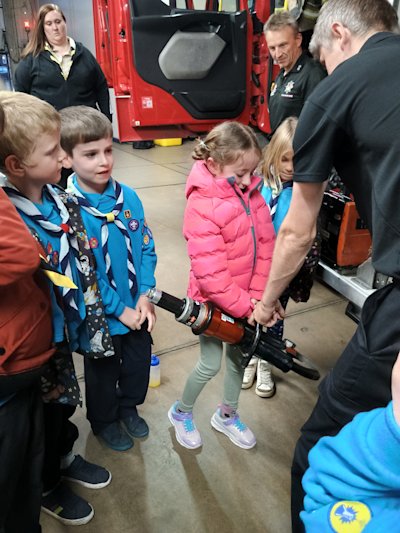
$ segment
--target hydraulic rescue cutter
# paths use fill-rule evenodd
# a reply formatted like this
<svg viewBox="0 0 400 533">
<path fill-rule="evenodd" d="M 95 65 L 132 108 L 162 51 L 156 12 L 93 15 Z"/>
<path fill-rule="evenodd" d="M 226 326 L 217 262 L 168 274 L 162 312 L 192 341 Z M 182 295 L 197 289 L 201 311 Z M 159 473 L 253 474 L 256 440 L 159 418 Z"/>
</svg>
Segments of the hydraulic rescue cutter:
<svg viewBox="0 0 400 533">
<path fill-rule="evenodd" d="M 243 355 L 242 366 L 246 367 L 253 355 L 269 362 L 284 372 L 293 371 L 306 378 L 316 380 L 320 378 L 319 371 L 309 360 L 295 349 L 295 344 L 288 340 L 278 340 L 266 331 L 258 324 L 254 326 L 249 324 L 244 320 L 231 317 L 208 302 L 200 303 L 195 301 L 188 297 L 180 299 L 156 288 L 152 288 L 147 293 L 148 299 L 154 304 L 174 314 L 177 321 L 190 327 L 195 335 L 203 334 L 214 337 L 224 342 L 238 346 Z"/>
</svg>

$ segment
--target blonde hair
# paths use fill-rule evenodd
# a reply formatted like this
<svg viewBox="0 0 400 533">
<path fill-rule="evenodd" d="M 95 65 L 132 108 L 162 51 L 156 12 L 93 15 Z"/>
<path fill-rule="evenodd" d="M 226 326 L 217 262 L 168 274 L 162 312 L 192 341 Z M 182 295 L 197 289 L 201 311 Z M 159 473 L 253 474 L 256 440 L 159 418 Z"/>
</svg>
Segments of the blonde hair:
<svg viewBox="0 0 400 533">
<path fill-rule="evenodd" d="M 113 134 L 112 125 L 109 119 L 102 113 L 96 109 L 86 106 L 81 105 L 79 106 L 72 106 L 65 108 L 60 111 L 61 121 L 61 146 L 70 157 L 72 154 L 73 150 L 77 144 L 87 143 L 111 137 L 112 138 Z"/>
<path fill-rule="evenodd" d="M 47 14 L 53 11 L 57 11 L 65 22 L 66 22 L 65 16 L 61 9 L 58 5 L 52 3 L 48 3 L 40 7 L 30 39 L 28 43 L 21 54 L 22 58 L 26 57 L 27 55 L 32 54 L 34 57 L 40 54 L 44 50 L 46 43 L 46 38 L 44 30 L 45 18 Z"/>
<path fill-rule="evenodd" d="M 37 140 L 44 134 L 51 134 L 60 130 L 60 117 L 57 111 L 49 104 L 31 95 L 18 92 L 0 91 L 0 105 L 3 116 L 3 128 L 0 145 L 0 170 L 5 171 L 5 159 L 10 155 L 14 155 L 21 161 L 27 159 L 35 149 Z"/>
<path fill-rule="evenodd" d="M 0 105 L 0 136 L 2 135 L 4 127 L 5 121 L 5 116 L 4 111 L 2 105 Z"/>
<path fill-rule="evenodd" d="M 192 158 L 196 160 L 206 160 L 210 157 L 221 167 L 235 163 L 244 153 L 250 150 L 254 150 L 261 157 L 261 150 L 258 144 L 256 136 L 251 128 L 238 122 L 223 122 L 212 129 L 204 139 L 199 141 L 192 154 Z"/>
<path fill-rule="evenodd" d="M 276 170 L 278 169 L 282 158 L 285 153 L 292 149 L 294 135 L 298 120 L 296 117 L 288 117 L 282 122 L 273 135 L 269 144 L 265 147 L 260 168 L 261 172 L 263 175 L 265 184 L 269 187 L 278 192 L 282 189 L 282 182 Z"/>
</svg>

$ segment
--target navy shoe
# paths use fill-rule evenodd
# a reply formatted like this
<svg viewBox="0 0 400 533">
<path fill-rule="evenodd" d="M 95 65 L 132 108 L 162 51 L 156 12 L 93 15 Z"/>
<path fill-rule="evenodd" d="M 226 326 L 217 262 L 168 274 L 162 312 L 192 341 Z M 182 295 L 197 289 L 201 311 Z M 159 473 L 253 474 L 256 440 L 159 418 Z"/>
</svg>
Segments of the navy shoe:
<svg viewBox="0 0 400 533">
<path fill-rule="evenodd" d="M 41 507 L 43 511 L 62 523 L 70 526 L 87 524 L 94 517 L 94 511 L 91 505 L 82 498 L 70 490 L 67 486 L 62 483 L 60 483 L 56 488 L 42 497 Z"/>
<path fill-rule="evenodd" d="M 110 472 L 101 466 L 88 462 L 79 455 L 76 455 L 73 461 L 68 468 L 61 469 L 61 475 L 63 479 L 77 483 L 87 488 L 98 489 L 105 487 L 111 482 L 112 477 Z"/>
<path fill-rule="evenodd" d="M 134 443 L 127 433 L 123 429 L 119 421 L 112 423 L 104 429 L 100 431 L 98 435 L 105 444 L 110 448 L 116 451 L 124 451 L 132 448 Z"/>
<path fill-rule="evenodd" d="M 131 437 L 136 438 L 141 438 L 146 437 L 149 433 L 149 428 L 145 420 L 137 414 L 126 418 L 122 420 L 123 425 L 124 425 L 127 432 Z"/>
</svg>

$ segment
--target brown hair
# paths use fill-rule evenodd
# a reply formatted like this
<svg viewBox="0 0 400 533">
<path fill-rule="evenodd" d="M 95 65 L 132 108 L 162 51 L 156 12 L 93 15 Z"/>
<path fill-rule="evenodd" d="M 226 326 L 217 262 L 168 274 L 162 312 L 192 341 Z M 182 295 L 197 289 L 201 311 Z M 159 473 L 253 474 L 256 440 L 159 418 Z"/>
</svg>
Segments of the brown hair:
<svg viewBox="0 0 400 533">
<path fill-rule="evenodd" d="M 112 125 L 109 119 L 102 113 L 96 109 L 86 106 L 81 105 L 79 106 L 72 106 L 65 108 L 60 111 L 61 121 L 61 146 L 70 157 L 72 154 L 73 150 L 77 144 L 87 143 L 110 137 L 113 135 Z"/>
<path fill-rule="evenodd" d="M 46 15 L 52 11 L 58 11 L 65 23 L 66 19 L 64 14 L 59 6 L 55 4 L 50 3 L 48 4 L 44 4 L 39 10 L 31 36 L 31 37 L 28 43 L 21 54 L 23 58 L 30 54 L 36 56 L 40 54 L 45 48 L 46 40 L 44 29 L 44 22 Z"/>
<path fill-rule="evenodd" d="M 192 154 L 192 158 L 196 160 L 205 160 L 211 157 L 216 163 L 222 167 L 233 163 L 246 152 L 253 149 L 259 155 L 261 155 L 261 151 L 254 133 L 250 127 L 237 122 L 223 122 L 212 129 L 204 139 L 199 141 Z"/>
<path fill-rule="evenodd" d="M 5 171 L 5 159 L 10 155 L 15 155 L 21 161 L 26 160 L 35 149 L 37 139 L 44 134 L 58 131 L 60 127 L 60 116 L 53 106 L 34 96 L 20 92 L 0 91 L 0 108 L 3 114 L 3 128 L 0 145 L 0 170 Z"/>
<path fill-rule="evenodd" d="M 296 117 L 288 117 L 282 122 L 273 135 L 269 144 L 265 147 L 260 168 L 262 175 L 267 186 L 279 192 L 282 188 L 282 182 L 276 170 L 280 163 L 282 156 L 292 148 L 294 135 L 298 120 Z"/>
</svg>

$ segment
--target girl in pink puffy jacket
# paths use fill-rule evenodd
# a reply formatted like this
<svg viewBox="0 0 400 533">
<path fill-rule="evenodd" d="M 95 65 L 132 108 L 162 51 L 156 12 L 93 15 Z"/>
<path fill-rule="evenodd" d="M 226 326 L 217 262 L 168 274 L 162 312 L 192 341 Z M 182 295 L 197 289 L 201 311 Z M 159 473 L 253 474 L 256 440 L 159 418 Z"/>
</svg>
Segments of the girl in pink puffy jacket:
<svg viewBox="0 0 400 533">
<path fill-rule="evenodd" d="M 248 127 L 236 122 L 226 122 L 215 127 L 195 149 L 193 155 L 195 162 L 188 178 L 186 188 L 187 205 L 184 218 L 184 231 L 191 263 L 188 295 L 199 302 L 210 301 L 234 317 L 249 317 L 256 302 L 260 300 L 269 274 L 274 244 L 274 231 L 268 208 L 260 192 L 262 180 L 253 174 L 260 160 L 261 152 L 253 131 Z M 193 449 L 202 446 L 201 436 L 194 423 L 192 412 L 195 401 L 206 384 L 220 370 L 224 343 L 215 338 L 200 335 L 200 360 L 188 378 L 181 400 L 176 402 L 168 412 L 169 419 L 174 426 L 177 440 L 184 447 Z M 253 432 L 240 420 L 237 410 L 244 370 L 240 364 L 241 355 L 237 347 L 226 344 L 226 369 L 222 402 L 211 419 L 211 424 L 216 430 L 226 434 L 235 445 L 247 449 L 252 448 L 256 442 Z"/>
</svg>

